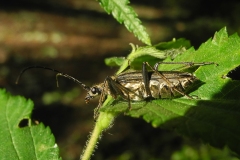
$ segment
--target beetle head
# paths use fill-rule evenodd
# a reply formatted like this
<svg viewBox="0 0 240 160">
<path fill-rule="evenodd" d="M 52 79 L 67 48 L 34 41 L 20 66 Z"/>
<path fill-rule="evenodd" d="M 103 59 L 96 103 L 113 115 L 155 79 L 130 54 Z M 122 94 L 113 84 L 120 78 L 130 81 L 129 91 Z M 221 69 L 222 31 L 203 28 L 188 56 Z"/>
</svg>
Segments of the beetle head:
<svg viewBox="0 0 240 160">
<path fill-rule="evenodd" d="M 99 95 L 102 93 L 102 88 L 101 83 L 100 85 L 96 85 L 92 87 L 89 89 L 85 98 L 85 102 L 88 103 L 90 100 Z"/>
</svg>

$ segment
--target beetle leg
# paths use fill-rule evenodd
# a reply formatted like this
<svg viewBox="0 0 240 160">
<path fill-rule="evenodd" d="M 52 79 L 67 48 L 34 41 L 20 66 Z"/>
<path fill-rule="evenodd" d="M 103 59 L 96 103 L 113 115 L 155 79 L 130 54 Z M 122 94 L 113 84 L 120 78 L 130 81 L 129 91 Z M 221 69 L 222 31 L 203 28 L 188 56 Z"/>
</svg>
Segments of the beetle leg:
<svg viewBox="0 0 240 160">
<path fill-rule="evenodd" d="M 108 84 L 110 91 L 111 96 L 114 96 L 112 97 L 117 98 L 117 94 L 118 95 L 124 99 L 126 99 L 128 102 L 128 107 L 130 111 L 131 107 L 131 100 L 129 94 L 129 93 L 134 94 L 135 94 L 135 93 L 126 88 L 115 81 L 110 77 L 107 77 L 106 80 Z"/>
<path fill-rule="evenodd" d="M 150 75 L 148 73 L 146 65 L 146 62 L 143 62 L 142 69 L 142 74 L 144 86 L 147 96 L 146 100 L 147 99 L 148 99 L 152 97 L 151 92 L 149 87 L 150 79 Z"/>
<path fill-rule="evenodd" d="M 96 120 L 99 114 L 99 110 L 101 107 L 104 101 L 106 100 L 107 96 L 105 92 L 104 93 L 104 89 L 101 93 L 99 100 L 98 106 L 94 109 L 94 120 Z M 104 87 L 103 88 L 105 87 L 105 81 L 104 83 Z"/>
<path fill-rule="evenodd" d="M 187 68 L 194 66 L 201 66 L 215 64 L 217 67 L 218 65 L 218 64 L 214 62 L 158 62 L 154 65 L 154 69 L 157 70 L 158 70 L 158 66 L 161 64 L 182 64 L 186 66 L 181 67 L 179 68 L 184 68 L 182 69 Z"/>
<path fill-rule="evenodd" d="M 172 91 L 173 90 L 183 95 L 183 96 L 187 96 L 188 98 L 193 99 L 192 97 L 176 88 L 165 76 L 161 73 L 162 72 L 157 70 L 159 64 L 163 63 L 168 64 L 174 64 L 170 62 L 171 63 L 167 62 L 166 63 L 164 62 L 159 62 L 154 65 L 154 66 L 153 68 L 150 64 L 149 66 L 149 63 L 145 62 L 146 64 L 147 65 L 155 72 L 164 80 L 166 81 L 164 82 L 168 82 L 167 83 L 171 89 L 171 93 Z M 182 62 L 181 64 L 183 64 Z"/>
<path fill-rule="evenodd" d="M 110 91 L 111 96 L 115 99 L 116 99 L 119 94 L 122 98 L 126 99 L 129 97 L 126 97 L 123 93 L 123 91 L 129 92 L 126 90 L 126 88 L 119 84 L 110 77 L 107 77 L 106 80 L 107 83 Z"/>
<path fill-rule="evenodd" d="M 103 103 L 106 99 L 108 93 L 109 92 L 105 89 L 108 88 L 111 96 L 115 99 L 116 99 L 118 95 L 124 99 L 126 99 L 128 102 L 128 108 L 131 109 L 131 103 L 129 95 L 130 91 L 132 93 L 131 91 L 119 84 L 110 77 L 108 76 L 105 80 L 105 82 L 104 80 L 103 90 L 101 94 L 99 99 L 99 103 L 97 107 L 94 110 L 94 119 L 96 119 L 97 118 L 99 114 L 99 110 L 101 107 Z M 125 93 L 123 93 L 124 91 L 127 95 L 127 96 L 123 94 Z"/>
</svg>

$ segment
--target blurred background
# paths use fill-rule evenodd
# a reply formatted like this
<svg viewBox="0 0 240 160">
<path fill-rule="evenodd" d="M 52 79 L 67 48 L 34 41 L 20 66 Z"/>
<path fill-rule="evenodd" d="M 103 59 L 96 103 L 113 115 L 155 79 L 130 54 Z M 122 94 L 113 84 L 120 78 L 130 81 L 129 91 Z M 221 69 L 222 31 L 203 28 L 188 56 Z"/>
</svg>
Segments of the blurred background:
<svg viewBox="0 0 240 160">
<path fill-rule="evenodd" d="M 47 70 L 33 69 L 26 72 L 20 80 L 19 85 L 15 85 L 15 81 L 20 71 L 27 66 L 38 65 L 50 67 L 71 75 L 90 86 L 103 81 L 107 75 L 113 75 L 117 69 L 106 67 L 104 63 L 104 58 L 115 56 L 126 56 L 131 50 L 129 43 L 144 45 L 114 19 L 111 15 L 107 15 L 95 0 L 9 0 L 0 2 L 0 87 L 5 89 L 13 95 L 21 95 L 34 101 L 35 107 L 32 118 L 50 127 L 60 148 L 60 154 L 64 160 L 78 160 L 93 125 L 93 111 L 98 102 L 98 98 L 86 105 L 84 99 L 86 92 L 77 84 L 65 78 L 59 78 L 59 88 L 56 87 L 55 73 Z M 204 42 L 213 36 L 215 32 L 226 26 L 229 34 L 240 33 L 240 1 L 236 0 L 223 1 L 205 0 L 186 1 L 182 0 L 163 0 L 159 1 L 153 0 L 132 0 L 130 4 L 138 14 L 140 19 L 150 35 L 153 44 L 165 41 L 169 41 L 173 38 L 184 38 L 189 39 L 196 50 Z M 215 149 L 196 140 L 191 140 L 180 136 L 173 132 L 155 128 L 140 119 L 134 119 L 121 115 L 115 121 L 113 127 L 105 132 L 92 159 L 99 160 L 121 160 L 136 159 L 141 160 L 152 159 L 174 160 L 183 159 L 234 159 L 227 148 L 221 150 Z"/>
</svg>

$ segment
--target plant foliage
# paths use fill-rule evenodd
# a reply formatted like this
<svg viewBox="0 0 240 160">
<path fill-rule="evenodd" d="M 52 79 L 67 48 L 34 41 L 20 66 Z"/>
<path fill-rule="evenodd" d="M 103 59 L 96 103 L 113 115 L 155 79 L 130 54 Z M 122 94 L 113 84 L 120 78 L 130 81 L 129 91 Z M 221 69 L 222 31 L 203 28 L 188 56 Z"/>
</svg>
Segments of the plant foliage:
<svg viewBox="0 0 240 160">
<path fill-rule="evenodd" d="M 7 160 L 13 160 L 17 159 L 22 160 L 48 160 L 46 159 L 52 160 L 56 160 L 60 159 L 59 156 L 59 149 L 51 132 L 49 128 L 45 128 L 43 124 L 34 125 L 30 118 L 33 107 L 33 103 L 31 101 L 19 96 L 12 96 L 4 90 L 0 89 L 0 122 L 1 120 L 0 126 L 1 130 L 0 131 L 0 139 L 1 143 L 0 148 L 0 159 L 2 160 L 6 159 Z M 28 123 L 26 124 L 22 122 Z"/>
<path fill-rule="evenodd" d="M 219 65 L 212 65 L 202 66 L 196 69 L 194 73 L 199 80 L 203 82 L 203 84 L 189 95 L 200 97 L 195 99 L 190 99 L 186 97 L 167 99 L 157 99 L 150 102 L 132 102 L 132 108 L 129 112 L 127 102 L 119 101 L 115 101 L 114 106 L 108 106 L 103 108 L 102 111 L 116 114 L 126 112 L 127 115 L 134 117 L 141 117 L 146 121 L 150 123 L 155 127 L 161 127 L 174 130 L 189 137 L 201 139 L 205 142 L 217 147 L 221 148 L 227 145 L 233 151 L 240 154 L 240 129 L 237 124 L 240 120 L 240 98 L 238 93 L 240 89 L 240 81 L 232 79 L 226 76 L 230 71 L 235 69 L 240 63 L 240 38 L 236 33 L 228 38 L 226 27 L 216 33 L 213 38 L 202 44 L 198 50 L 191 48 L 174 59 L 174 62 L 213 62 Z M 158 70 L 173 70 L 182 66 L 177 65 L 161 65 Z"/>
<path fill-rule="evenodd" d="M 144 43 L 148 45 L 151 45 L 151 42 L 148 33 L 147 33 L 145 28 L 141 23 L 140 19 L 137 18 L 137 13 L 127 4 L 131 3 L 127 0 L 99 0 L 100 4 L 109 15 L 111 13 L 116 20 L 120 23 L 124 23 L 125 27 L 131 32 L 140 40 Z"/>
</svg>

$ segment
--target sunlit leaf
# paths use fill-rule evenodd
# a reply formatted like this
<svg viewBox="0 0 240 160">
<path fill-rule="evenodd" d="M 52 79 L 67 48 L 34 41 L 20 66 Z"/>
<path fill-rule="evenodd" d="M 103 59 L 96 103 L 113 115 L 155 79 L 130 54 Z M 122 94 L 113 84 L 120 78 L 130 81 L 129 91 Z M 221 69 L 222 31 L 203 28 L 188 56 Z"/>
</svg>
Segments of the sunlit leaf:
<svg viewBox="0 0 240 160">
<path fill-rule="evenodd" d="M 0 134 L 0 140 L 1 144 L 0 147 L 0 159 L 13 160 L 17 159 L 22 160 L 55 160 L 59 159 L 59 150 L 54 138 L 49 128 L 45 128 L 43 124 L 34 125 L 30 118 L 33 107 L 33 103 L 31 101 L 19 96 L 12 96 L 4 90 L 0 90 L 0 129 L 1 127 Z"/>
<path fill-rule="evenodd" d="M 130 1 L 126 0 L 99 0 L 100 4 L 105 10 L 109 15 L 111 13 L 116 20 L 120 23 L 124 23 L 125 27 L 131 32 L 133 32 L 136 37 L 144 43 L 148 45 L 151 45 L 151 42 L 148 33 L 147 33 L 145 28 L 141 23 L 141 21 L 137 18 L 137 14 L 133 9 L 133 8 L 128 5 Z"/>
<path fill-rule="evenodd" d="M 240 155 L 240 130 L 239 126 L 240 116 L 240 97 L 239 93 L 240 89 L 240 81 L 234 80 L 230 78 L 226 77 L 227 73 L 240 65 L 240 37 L 236 34 L 229 37 L 228 36 L 225 28 L 215 34 L 213 38 L 202 44 L 198 50 L 191 48 L 174 59 L 174 62 L 214 62 L 219 65 L 208 65 L 199 67 L 193 74 L 204 83 L 196 90 L 189 93 L 200 98 L 196 99 L 190 99 L 186 97 L 167 99 L 157 99 L 150 102 L 145 101 L 132 103 L 132 109 L 128 111 L 128 102 L 116 101 L 113 105 L 115 106 L 106 107 L 102 110 L 107 112 L 120 113 L 127 112 L 127 114 L 133 117 L 143 117 L 144 120 L 150 123 L 155 127 L 161 127 L 174 130 L 187 136 L 194 138 L 201 139 L 205 142 L 217 147 L 221 148 L 226 145 L 232 150 Z M 179 65 L 161 65 L 158 70 L 171 70 L 179 67 Z"/>
</svg>

